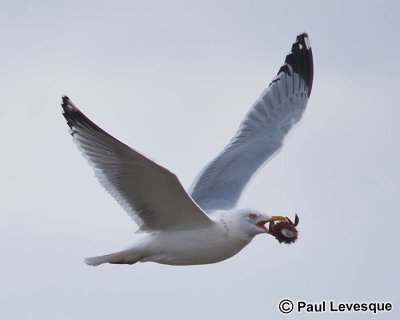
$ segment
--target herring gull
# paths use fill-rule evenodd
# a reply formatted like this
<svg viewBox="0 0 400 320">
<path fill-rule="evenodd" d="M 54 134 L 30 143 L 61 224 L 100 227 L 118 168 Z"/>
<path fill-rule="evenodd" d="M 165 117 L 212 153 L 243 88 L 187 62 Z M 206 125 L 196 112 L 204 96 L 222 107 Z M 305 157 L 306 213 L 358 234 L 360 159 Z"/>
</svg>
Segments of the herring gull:
<svg viewBox="0 0 400 320">
<path fill-rule="evenodd" d="M 313 77 L 313 62 L 311 46 L 307 34 L 303 33 L 298 36 L 277 75 L 253 105 L 242 122 L 237 132 L 226 147 L 201 171 L 188 192 L 184 189 L 176 175 L 108 134 L 84 115 L 66 95 L 62 99 L 63 114 L 70 128 L 73 139 L 84 156 L 94 169 L 96 176 L 101 184 L 127 212 L 139 226 L 139 231 L 145 233 L 144 237 L 124 250 L 109 254 L 85 259 L 88 265 L 96 266 L 104 263 L 119 264 L 131 264 L 148 261 L 172 265 L 190 265 L 214 263 L 230 258 L 246 246 L 257 234 L 271 234 L 281 242 L 290 243 L 295 241 L 298 235 L 296 227 L 298 223 L 297 214 L 294 224 L 289 218 L 282 216 L 271 216 L 253 209 L 239 209 L 235 208 L 244 188 L 260 167 L 281 149 L 285 137 L 292 127 L 301 119 L 311 92 Z"/>
</svg>

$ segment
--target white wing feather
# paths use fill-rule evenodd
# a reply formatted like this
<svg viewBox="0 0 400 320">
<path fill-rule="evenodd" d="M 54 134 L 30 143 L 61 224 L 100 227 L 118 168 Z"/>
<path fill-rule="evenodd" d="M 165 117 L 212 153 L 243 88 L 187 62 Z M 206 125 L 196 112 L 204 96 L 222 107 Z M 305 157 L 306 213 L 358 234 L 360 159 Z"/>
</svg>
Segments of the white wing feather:
<svg viewBox="0 0 400 320">
<path fill-rule="evenodd" d="M 311 92 L 313 77 L 313 63 L 311 47 L 307 34 L 303 33 L 297 37 L 297 41 L 293 44 L 291 53 L 286 58 L 285 63 L 280 69 L 276 77 L 252 107 L 243 120 L 237 133 L 219 155 L 204 168 L 195 180 L 190 191 L 192 198 L 203 210 L 228 209 L 233 208 L 237 203 L 244 188 L 256 171 L 279 151 L 282 146 L 285 137 L 294 124 L 301 119 Z"/>
<path fill-rule="evenodd" d="M 71 129 L 71 133 L 80 150 L 95 170 L 96 176 L 105 189 L 109 192 L 137 223 L 142 231 L 171 230 L 198 228 L 213 223 L 204 212 L 197 206 L 186 192 L 175 175 L 111 136 L 86 117 L 67 97 L 63 97 L 63 114 Z"/>
</svg>

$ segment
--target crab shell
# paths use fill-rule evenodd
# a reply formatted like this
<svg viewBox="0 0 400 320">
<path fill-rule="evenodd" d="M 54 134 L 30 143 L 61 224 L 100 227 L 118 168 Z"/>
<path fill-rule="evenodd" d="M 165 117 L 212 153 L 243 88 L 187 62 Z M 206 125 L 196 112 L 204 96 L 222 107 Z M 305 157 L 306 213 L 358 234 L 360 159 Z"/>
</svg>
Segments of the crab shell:
<svg viewBox="0 0 400 320">
<path fill-rule="evenodd" d="M 296 241 L 298 237 L 298 232 L 296 228 L 299 222 L 299 218 L 297 214 L 295 216 L 295 220 L 294 224 L 289 218 L 286 218 L 286 220 L 280 221 L 277 223 L 271 222 L 269 226 L 269 233 L 274 236 L 280 243 L 284 242 L 282 243 L 290 244 Z"/>
</svg>

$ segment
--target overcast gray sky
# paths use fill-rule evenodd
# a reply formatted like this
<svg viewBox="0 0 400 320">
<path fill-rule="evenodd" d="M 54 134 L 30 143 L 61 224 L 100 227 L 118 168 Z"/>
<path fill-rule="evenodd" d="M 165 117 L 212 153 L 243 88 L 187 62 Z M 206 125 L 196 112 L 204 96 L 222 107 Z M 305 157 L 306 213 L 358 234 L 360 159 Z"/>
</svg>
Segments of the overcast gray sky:
<svg viewBox="0 0 400 320">
<path fill-rule="evenodd" d="M 307 314 L 282 316 L 276 306 L 282 298 L 312 302 L 332 299 L 338 302 L 367 301 L 391 301 L 396 309 L 390 314 L 377 315 L 374 319 L 394 319 L 400 315 L 399 275 L 400 149 L 400 113 L 397 95 L 400 87 L 398 1 L 54 1 L 0 1 L 0 134 L 1 138 L 0 195 L 0 318 L 5 319 L 159 319 L 251 319 L 307 319 Z M 74 146 L 61 113 L 60 96 L 66 93 L 94 121 L 115 136 L 176 173 L 187 188 L 202 166 L 227 143 L 250 106 L 277 72 L 297 34 L 304 31 L 309 33 L 315 60 L 314 88 L 304 118 L 291 135 L 281 153 L 262 170 L 246 190 L 240 205 L 292 217 L 297 212 L 300 217 L 300 239 L 292 246 L 281 245 L 270 236 L 259 236 L 238 255 L 221 263 L 203 266 L 174 267 L 148 263 L 125 266 L 87 267 L 82 257 L 107 253 L 124 248 L 135 239 L 136 226 L 97 182 L 90 168 Z M 324 314 L 325 319 L 369 319 L 371 314 Z"/>
</svg>

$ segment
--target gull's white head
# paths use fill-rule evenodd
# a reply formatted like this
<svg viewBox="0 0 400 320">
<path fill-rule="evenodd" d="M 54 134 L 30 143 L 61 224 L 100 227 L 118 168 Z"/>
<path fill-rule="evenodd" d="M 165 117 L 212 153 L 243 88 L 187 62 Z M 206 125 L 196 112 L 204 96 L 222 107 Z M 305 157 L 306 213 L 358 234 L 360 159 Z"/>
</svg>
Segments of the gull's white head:
<svg viewBox="0 0 400 320">
<path fill-rule="evenodd" d="M 232 216 L 235 216 L 235 222 L 236 227 L 250 236 L 253 237 L 258 234 L 265 233 L 269 234 L 273 234 L 269 229 L 269 225 L 277 221 L 286 221 L 286 217 L 282 216 L 272 216 L 264 214 L 252 209 L 242 209 L 237 211 L 238 212 Z"/>
<path fill-rule="evenodd" d="M 273 236 L 281 243 L 291 244 L 297 240 L 298 236 L 297 226 L 299 222 L 299 219 L 296 213 L 295 222 L 292 222 L 288 217 L 280 216 L 272 216 L 261 213 L 253 209 L 241 209 L 227 215 L 230 217 L 235 217 L 231 220 L 227 221 L 223 218 L 222 220 L 228 223 L 235 233 L 244 237 L 250 239 L 259 234 L 265 233 Z"/>
</svg>

